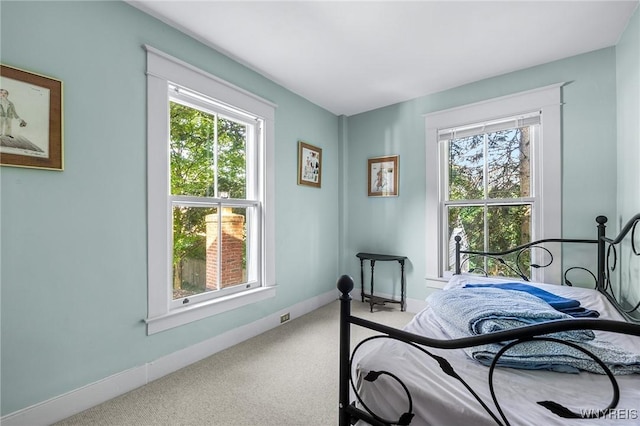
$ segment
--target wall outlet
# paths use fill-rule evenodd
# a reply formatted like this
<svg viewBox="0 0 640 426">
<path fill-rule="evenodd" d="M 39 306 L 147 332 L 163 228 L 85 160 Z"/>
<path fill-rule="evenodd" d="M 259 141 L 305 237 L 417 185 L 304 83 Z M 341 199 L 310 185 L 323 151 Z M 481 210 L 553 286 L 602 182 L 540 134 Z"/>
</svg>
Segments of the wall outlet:
<svg viewBox="0 0 640 426">
<path fill-rule="evenodd" d="M 290 320 L 290 313 L 285 313 L 280 316 L 280 323 L 283 323 Z"/>
</svg>

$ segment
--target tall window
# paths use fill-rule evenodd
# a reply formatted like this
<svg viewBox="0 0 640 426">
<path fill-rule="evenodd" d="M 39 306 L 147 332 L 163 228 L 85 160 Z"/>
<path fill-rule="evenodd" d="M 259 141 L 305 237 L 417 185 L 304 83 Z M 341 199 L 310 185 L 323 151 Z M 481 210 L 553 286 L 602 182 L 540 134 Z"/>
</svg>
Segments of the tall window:
<svg viewBox="0 0 640 426">
<path fill-rule="evenodd" d="M 148 64 L 148 202 L 149 299 L 147 323 L 150 334 L 271 297 L 275 294 L 275 284 L 273 196 L 273 131 L 274 105 L 146 45 Z"/>
<path fill-rule="evenodd" d="M 563 83 L 428 114 L 425 116 L 426 132 L 426 209 L 425 214 L 426 244 L 426 278 L 429 286 L 439 288 L 448 279 L 454 268 L 454 236 L 460 235 L 465 246 L 474 251 L 500 251 L 537 239 L 561 236 L 561 154 L 560 131 L 560 89 Z M 477 260 L 465 263 L 463 270 L 511 275 L 510 271 L 490 260 Z M 533 273 L 533 280 L 560 283 L 561 259 L 556 259 L 553 266 Z M 533 257 L 529 262 L 538 261 Z"/>
<path fill-rule="evenodd" d="M 444 161 L 441 168 L 445 173 L 441 180 L 443 185 L 442 216 L 446 218 L 446 234 L 449 240 L 448 255 L 442 257 L 445 261 L 444 271 L 453 271 L 455 266 L 454 237 L 460 235 L 463 246 L 476 250 L 498 252 L 532 241 L 532 213 L 535 209 L 535 190 L 532 186 L 532 157 L 539 129 L 539 113 L 486 123 L 438 131 Z M 472 258 L 462 265 L 464 271 L 483 271 L 493 275 L 513 275 L 512 271 L 490 258 Z M 522 263 L 528 270 L 529 258 Z"/>
<path fill-rule="evenodd" d="M 169 89 L 170 117 L 170 139 L 169 144 L 172 223 L 172 300 L 183 305 L 252 288 L 258 285 L 257 276 L 260 240 L 259 214 L 260 200 L 255 170 L 261 139 L 262 120 L 229 107 L 225 107 L 195 92 L 170 84 Z"/>
</svg>

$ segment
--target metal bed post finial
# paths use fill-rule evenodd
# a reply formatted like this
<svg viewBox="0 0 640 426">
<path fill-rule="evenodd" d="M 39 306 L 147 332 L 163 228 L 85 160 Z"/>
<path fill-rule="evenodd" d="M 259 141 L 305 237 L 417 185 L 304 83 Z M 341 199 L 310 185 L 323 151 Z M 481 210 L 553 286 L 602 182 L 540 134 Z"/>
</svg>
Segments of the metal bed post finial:
<svg viewBox="0 0 640 426">
<path fill-rule="evenodd" d="M 599 290 L 604 289 L 604 283 L 606 275 L 605 266 L 605 242 L 604 238 L 606 234 L 606 224 L 609 219 L 605 216 L 596 216 L 597 228 L 598 241 L 597 239 L 598 254 L 597 269 L 598 267 L 597 276 L 597 287 Z"/>
<path fill-rule="evenodd" d="M 337 288 L 341 293 L 340 298 L 340 341 L 339 345 L 340 357 L 339 375 L 340 379 L 339 400 L 339 426 L 348 426 L 351 424 L 350 419 L 350 415 L 347 409 L 349 402 L 349 377 L 350 373 L 349 369 L 350 347 L 350 325 L 349 318 L 351 315 L 350 308 L 351 298 L 350 293 L 354 287 L 354 282 L 351 276 L 345 275 L 341 275 L 337 281 Z"/>
<path fill-rule="evenodd" d="M 458 275 L 461 273 L 460 262 L 460 254 L 461 238 L 458 234 L 454 237 L 455 241 L 455 274 Z"/>
</svg>

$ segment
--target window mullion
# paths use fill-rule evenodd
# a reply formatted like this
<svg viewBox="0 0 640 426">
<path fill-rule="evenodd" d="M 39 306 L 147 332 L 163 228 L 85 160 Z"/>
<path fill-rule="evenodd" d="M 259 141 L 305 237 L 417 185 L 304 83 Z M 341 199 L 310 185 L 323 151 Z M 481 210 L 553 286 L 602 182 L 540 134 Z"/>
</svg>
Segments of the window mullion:
<svg viewBox="0 0 640 426">
<path fill-rule="evenodd" d="M 488 136 L 485 132 L 483 135 L 483 199 L 486 200 L 488 199 Z"/>
<path fill-rule="evenodd" d="M 488 184 L 488 175 L 489 171 L 488 162 L 488 134 L 484 132 L 483 137 L 483 192 L 484 196 L 483 211 L 483 219 L 484 251 L 488 251 L 489 240 L 488 213 L 488 207 L 487 202 L 489 197 Z M 485 256 L 484 261 L 484 270 L 487 271 L 487 259 Z"/>
<path fill-rule="evenodd" d="M 241 207 L 256 206 L 261 203 L 259 200 L 243 199 L 218 198 L 212 197 L 184 196 L 185 195 L 170 195 L 170 202 L 195 206 L 210 206 L 213 204 L 218 204 L 233 207 Z"/>
<path fill-rule="evenodd" d="M 218 218 L 217 223 L 218 223 L 217 230 L 217 255 L 215 260 L 217 264 L 216 272 L 217 276 L 216 285 L 216 290 L 220 290 L 222 287 L 222 253 L 223 247 L 222 243 L 223 233 L 223 220 L 222 216 L 223 208 L 221 205 L 218 209 L 217 214 Z"/>
<path fill-rule="evenodd" d="M 520 198 L 498 198 L 485 200 L 481 199 L 452 200 L 443 201 L 444 206 L 473 206 L 494 205 L 510 205 L 531 204 L 535 201 L 535 197 L 524 197 Z"/>
<path fill-rule="evenodd" d="M 218 114 L 214 114 L 214 129 L 212 154 L 213 160 L 213 165 L 212 163 L 213 171 L 213 175 L 214 181 L 213 183 L 214 189 L 213 193 L 215 198 L 219 197 L 218 190 Z"/>
</svg>

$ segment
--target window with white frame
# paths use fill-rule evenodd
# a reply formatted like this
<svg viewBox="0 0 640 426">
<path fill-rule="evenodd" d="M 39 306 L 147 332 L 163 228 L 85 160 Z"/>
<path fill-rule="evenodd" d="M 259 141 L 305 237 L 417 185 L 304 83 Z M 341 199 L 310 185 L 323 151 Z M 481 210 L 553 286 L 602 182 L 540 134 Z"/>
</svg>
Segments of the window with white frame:
<svg viewBox="0 0 640 426">
<path fill-rule="evenodd" d="M 516 94 L 426 115 L 427 193 L 426 229 L 427 233 L 427 278 L 430 286 L 441 287 L 454 270 L 454 236 L 460 235 L 464 247 L 477 251 L 500 251 L 535 240 L 560 235 L 561 174 L 560 113 L 560 84 Z M 494 275 L 513 276 L 513 272 L 501 264 L 484 259 L 470 260 L 463 264 L 463 271 L 488 273 Z M 534 279 L 549 282 L 559 282 L 559 270 L 561 261 L 557 259 L 554 266 L 534 273 Z M 524 266 L 535 260 L 524 260 Z"/>
<path fill-rule="evenodd" d="M 444 220 L 443 236 L 448 242 L 448 253 L 444 257 L 443 271 L 450 272 L 455 269 L 455 237 L 460 235 L 463 248 L 479 251 L 500 252 L 530 242 L 532 234 L 532 214 L 536 209 L 535 189 L 531 184 L 535 177 L 535 171 L 532 167 L 532 157 L 538 138 L 540 112 L 450 129 L 442 129 L 438 133 L 441 156 L 441 216 Z M 470 257 L 461 265 L 463 270 L 469 272 L 482 271 L 492 275 L 512 276 L 514 272 L 504 264 L 488 257 Z M 528 271 L 530 263 L 527 258 L 522 264 Z"/>
<path fill-rule="evenodd" d="M 274 105 L 245 91 L 146 45 L 147 55 L 148 121 L 148 241 L 149 262 L 148 275 L 148 334 L 154 333 L 271 297 L 275 294 L 273 195 L 273 133 Z"/>
</svg>

